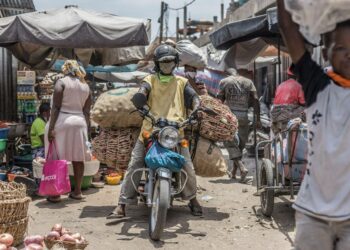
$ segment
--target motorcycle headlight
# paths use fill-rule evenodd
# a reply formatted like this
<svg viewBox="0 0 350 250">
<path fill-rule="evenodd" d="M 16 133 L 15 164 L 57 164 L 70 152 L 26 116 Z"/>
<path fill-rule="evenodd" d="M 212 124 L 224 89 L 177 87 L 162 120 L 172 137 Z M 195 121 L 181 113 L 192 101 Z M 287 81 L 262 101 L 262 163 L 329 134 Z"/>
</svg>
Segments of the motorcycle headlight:
<svg viewBox="0 0 350 250">
<path fill-rule="evenodd" d="M 175 147 L 178 144 L 179 140 L 179 134 L 178 130 L 172 127 L 166 127 L 162 129 L 159 134 L 159 143 L 165 148 L 171 149 Z"/>
</svg>

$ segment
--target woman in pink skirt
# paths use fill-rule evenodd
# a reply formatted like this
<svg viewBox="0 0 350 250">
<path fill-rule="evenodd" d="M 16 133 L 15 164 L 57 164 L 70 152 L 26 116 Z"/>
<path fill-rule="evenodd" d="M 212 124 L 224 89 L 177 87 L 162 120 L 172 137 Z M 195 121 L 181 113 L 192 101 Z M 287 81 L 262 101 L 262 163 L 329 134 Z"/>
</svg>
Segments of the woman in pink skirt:
<svg viewBox="0 0 350 250">
<path fill-rule="evenodd" d="M 91 94 L 90 89 L 84 78 L 86 74 L 83 68 L 74 60 L 67 60 L 62 68 L 65 77 L 57 81 L 55 85 L 52 103 L 51 117 L 46 127 L 46 139 L 50 142 L 54 141 L 58 155 L 60 159 L 69 161 L 73 164 L 75 187 L 73 192 L 68 197 L 79 200 L 83 199 L 81 188 L 84 170 L 84 161 L 90 161 L 90 155 L 88 145 L 88 129 L 90 118 L 89 116 L 91 104 Z M 54 197 L 49 197 L 47 201 L 54 202 L 60 202 L 60 196 Z M 48 147 L 46 147 L 46 155 L 48 151 Z M 44 144 L 49 146 L 49 143 Z"/>
</svg>

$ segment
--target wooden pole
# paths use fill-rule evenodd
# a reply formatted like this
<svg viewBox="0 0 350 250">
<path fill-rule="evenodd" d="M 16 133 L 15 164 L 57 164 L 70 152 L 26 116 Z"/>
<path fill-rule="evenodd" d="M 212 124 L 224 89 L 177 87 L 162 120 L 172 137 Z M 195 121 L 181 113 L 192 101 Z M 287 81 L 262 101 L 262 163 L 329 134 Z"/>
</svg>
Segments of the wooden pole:
<svg viewBox="0 0 350 250">
<path fill-rule="evenodd" d="M 161 44 L 163 40 L 163 36 L 164 22 L 164 8 L 165 4 L 162 0 L 161 5 L 161 9 L 160 24 L 160 31 L 159 40 L 159 44 Z"/>
<path fill-rule="evenodd" d="M 223 23 L 224 17 L 224 3 L 221 3 L 221 20 Z"/>
<path fill-rule="evenodd" d="M 179 35 L 180 23 L 180 19 L 178 15 L 176 18 L 176 40 L 178 43 L 179 39 Z"/>
<path fill-rule="evenodd" d="M 187 6 L 185 6 L 184 9 L 184 30 L 183 34 L 184 32 L 183 36 L 184 34 L 184 39 L 188 38 L 187 37 Z"/>
</svg>

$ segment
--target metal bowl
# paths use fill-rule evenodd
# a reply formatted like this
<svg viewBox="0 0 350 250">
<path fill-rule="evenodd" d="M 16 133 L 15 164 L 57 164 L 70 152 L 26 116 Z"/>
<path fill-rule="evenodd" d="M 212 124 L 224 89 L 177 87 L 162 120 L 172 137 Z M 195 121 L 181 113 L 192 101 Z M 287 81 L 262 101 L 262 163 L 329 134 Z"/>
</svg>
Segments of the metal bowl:
<svg viewBox="0 0 350 250">
<path fill-rule="evenodd" d="M 10 128 L 8 135 L 8 139 L 11 140 L 15 139 L 16 137 L 20 137 L 26 134 L 26 124 L 22 123 L 14 123 L 12 124 L 8 124 L 9 130 Z"/>
</svg>

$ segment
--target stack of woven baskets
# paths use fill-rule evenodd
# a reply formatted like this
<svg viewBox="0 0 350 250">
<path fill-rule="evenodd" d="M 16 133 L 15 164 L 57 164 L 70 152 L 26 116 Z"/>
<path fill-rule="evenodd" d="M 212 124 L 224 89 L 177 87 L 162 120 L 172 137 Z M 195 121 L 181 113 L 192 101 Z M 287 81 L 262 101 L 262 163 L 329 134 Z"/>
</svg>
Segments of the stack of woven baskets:
<svg viewBox="0 0 350 250">
<path fill-rule="evenodd" d="M 138 88 L 121 88 L 106 92 L 98 98 L 92 110 L 91 115 L 92 120 L 98 124 L 100 128 L 100 132 L 98 136 L 94 138 L 92 143 L 93 153 L 99 161 L 106 164 L 110 168 L 114 168 L 123 175 L 126 170 L 131 157 L 131 153 L 140 132 L 140 128 L 142 124 L 142 119 L 138 112 L 134 112 L 135 108 L 131 101 L 132 96 L 137 92 Z"/>
<path fill-rule="evenodd" d="M 28 221 L 28 209 L 30 198 L 26 196 L 26 188 L 24 184 L 20 184 L 13 182 L 9 183 L 0 181 L 0 234 L 5 233 L 11 234 L 14 238 L 14 246 L 17 246 L 23 242 L 24 236 L 27 231 Z"/>
<path fill-rule="evenodd" d="M 54 85 L 56 82 L 56 81 L 65 76 L 62 74 L 52 73 L 48 73 L 44 78 L 39 84 L 39 96 L 40 100 L 47 101 L 49 101 L 53 93 L 54 89 Z"/>
<path fill-rule="evenodd" d="M 101 128 L 99 136 L 94 139 L 92 144 L 93 146 L 94 153 L 97 159 L 112 168 L 116 168 L 119 172 L 123 174 L 126 170 L 131 157 L 131 153 L 140 131 L 139 129 L 131 128 L 123 128 L 117 129 L 105 128 Z"/>
</svg>

